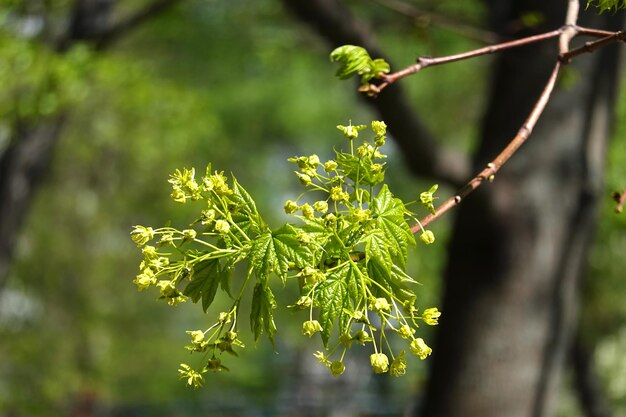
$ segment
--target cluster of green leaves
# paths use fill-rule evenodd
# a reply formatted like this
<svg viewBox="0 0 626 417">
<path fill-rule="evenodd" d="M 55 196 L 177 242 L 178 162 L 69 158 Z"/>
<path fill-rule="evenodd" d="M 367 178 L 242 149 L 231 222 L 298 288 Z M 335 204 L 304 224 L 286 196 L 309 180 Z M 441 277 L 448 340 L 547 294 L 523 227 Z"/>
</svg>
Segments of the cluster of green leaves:
<svg viewBox="0 0 626 417">
<path fill-rule="evenodd" d="M 360 75 L 362 84 L 368 84 L 371 79 L 380 77 L 381 74 L 389 73 L 390 69 L 390 65 L 383 59 L 372 59 L 367 51 L 362 47 L 351 45 L 343 45 L 333 50 L 330 55 L 331 62 L 340 62 L 340 67 L 335 74 L 341 79 L 346 79 L 350 78 L 354 75 Z"/>
<path fill-rule="evenodd" d="M 371 364 L 374 372 L 402 376 L 407 368 L 403 350 L 395 356 L 386 335 L 393 332 L 408 341 L 410 350 L 424 360 L 432 351 L 423 340 L 414 336 L 419 322 L 435 325 L 440 314 L 436 308 L 429 308 L 419 313 L 416 307 L 415 281 L 405 273 L 408 247 L 416 243 L 407 220 L 415 218 L 406 205 L 383 184 L 385 171 L 384 155 L 378 150 L 386 140 L 386 124 L 372 121 L 373 141 L 365 141 L 356 148 L 354 142 L 366 125 L 337 126 L 349 141 L 350 152 L 337 151 L 334 159 L 322 163 L 317 155 L 293 157 L 288 160 L 298 165 L 295 173 L 305 190 L 295 201 L 287 200 L 284 211 L 297 219 L 272 231 L 261 217 L 252 198 L 234 177 L 230 179 L 209 167 L 198 181 L 194 169 L 177 170 L 171 177 L 172 199 L 180 204 L 195 200 L 203 205 L 200 215 L 187 229 L 179 230 L 169 226 L 158 228 L 135 226 L 130 236 L 142 250 L 144 257 L 134 282 L 141 291 L 155 285 L 160 291 L 160 298 L 173 305 L 190 300 L 208 310 L 220 289 L 233 299 L 231 308 L 219 313 L 216 322 L 206 330 L 190 330 L 191 342 L 186 349 L 204 354 L 202 365 L 197 369 L 182 363 L 179 372 L 189 385 L 201 386 L 205 372 L 226 370 L 221 358 L 223 352 L 237 355 L 234 347 L 244 347 L 239 337 L 239 312 L 245 289 L 253 283 L 249 325 L 256 341 L 264 332 L 272 343 L 277 330 L 273 313 L 277 306 L 270 282 L 270 276 L 278 277 L 284 286 L 291 280 L 298 284 L 300 295 L 290 308 L 309 312 L 302 326 L 303 334 L 309 336 L 320 333 L 325 350 L 315 355 L 336 377 L 344 372 L 343 358 L 352 344 L 372 345 Z M 245 280 L 235 295 L 231 290 L 233 268 L 242 261 L 245 265 Z M 421 204 L 431 210 L 435 186 L 420 195 Z M 422 230 L 421 240 L 428 245 L 435 240 L 432 231 Z"/>
<path fill-rule="evenodd" d="M 592 5 L 600 9 L 600 12 L 611 11 L 616 11 L 626 7 L 626 0 L 587 0 L 587 7 Z"/>
</svg>

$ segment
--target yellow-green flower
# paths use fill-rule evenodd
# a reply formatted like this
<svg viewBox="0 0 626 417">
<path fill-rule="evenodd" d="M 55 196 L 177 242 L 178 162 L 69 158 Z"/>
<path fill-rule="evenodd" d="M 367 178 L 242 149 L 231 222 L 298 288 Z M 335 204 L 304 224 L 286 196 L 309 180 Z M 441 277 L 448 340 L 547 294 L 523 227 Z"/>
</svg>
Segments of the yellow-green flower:
<svg viewBox="0 0 626 417">
<path fill-rule="evenodd" d="M 192 241 L 196 238 L 197 234 L 197 233 L 195 230 L 191 229 L 186 229 L 182 231 L 184 241 Z"/>
<path fill-rule="evenodd" d="M 435 242 L 435 237 L 433 232 L 429 230 L 425 230 L 421 233 L 420 237 L 420 240 L 424 243 L 428 245 L 429 245 Z"/>
<path fill-rule="evenodd" d="M 297 211 L 299 208 L 298 204 L 291 200 L 287 200 L 284 205 L 284 210 L 286 214 L 291 214 Z"/>
<path fill-rule="evenodd" d="M 438 324 L 438 319 L 441 315 L 441 314 L 436 307 L 432 307 L 434 308 L 429 308 L 425 310 L 422 314 L 422 318 L 425 323 L 429 325 L 433 326 Z"/>
<path fill-rule="evenodd" d="M 227 221 L 220 219 L 215 222 L 215 231 L 221 234 L 225 234 L 229 232 L 230 226 L 230 225 Z"/>
<path fill-rule="evenodd" d="M 426 359 L 432 352 L 432 349 L 426 344 L 422 338 L 417 338 L 412 341 L 410 345 L 410 350 L 422 360 Z"/>
<path fill-rule="evenodd" d="M 204 381 L 203 376 L 198 372 L 192 369 L 189 365 L 182 363 L 178 371 L 180 375 L 180 379 L 187 379 L 187 385 L 192 386 L 195 388 L 201 387 Z"/>
<path fill-rule="evenodd" d="M 337 162 L 333 160 L 330 160 L 325 163 L 324 164 L 324 169 L 326 172 L 330 172 L 335 171 L 338 165 Z"/>
<path fill-rule="evenodd" d="M 328 203 L 325 201 L 321 200 L 314 203 L 313 206 L 314 210 L 318 212 L 323 214 L 327 212 L 328 210 Z"/>
<path fill-rule="evenodd" d="M 370 355 L 370 361 L 373 371 L 377 374 L 386 373 L 389 369 L 389 360 L 386 354 L 382 353 L 377 353 Z"/>
<path fill-rule="evenodd" d="M 344 373 L 345 369 L 345 365 L 340 361 L 333 361 L 330 366 L 331 372 L 332 375 L 336 377 L 339 376 Z"/>
<path fill-rule="evenodd" d="M 413 336 L 413 334 L 417 331 L 408 325 L 404 323 L 399 329 L 397 333 L 404 339 L 408 339 Z"/>
<path fill-rule="evenodd" d="M 136 243 L 139 248 L 144 245 L 154 237 L 154 230 L 150 227 L 145 227 L 137 224 L 131 232 L 131 239 Z"/>
<path fill-rule="evenodd" d="M 320 324 L 317 320 L 310 320 L 303 323 L 302 332 L 303 334 L 308 336 L 310 337 L 317 332 L 321 332 L 323 329 Z"/>
<path fill-rule="evenodd" d="M 154 273 L 150 268 L 145 268 L 141 274 L 137 275 L 133 283 L 137 286 L 139 291 L 144 290 L 148 288 L 152 285 L 156 283 L 156 279 Z"/>
<path fill-rule="evenodd" d="M 305 218 L 310 219 L 314 218 L 314 209 L 310 204 L 306 203 L 300 207 L 302 214 Z"/>
<path fill-rule="evenodd" d="M 390 366 L 390 375 L 398 377 L 404 375 L 406 372 L 406 366 L 407 368 L 406 360 L 404 356 L 404 351 L 402 351 L 392 362 Z"/>
</svg>

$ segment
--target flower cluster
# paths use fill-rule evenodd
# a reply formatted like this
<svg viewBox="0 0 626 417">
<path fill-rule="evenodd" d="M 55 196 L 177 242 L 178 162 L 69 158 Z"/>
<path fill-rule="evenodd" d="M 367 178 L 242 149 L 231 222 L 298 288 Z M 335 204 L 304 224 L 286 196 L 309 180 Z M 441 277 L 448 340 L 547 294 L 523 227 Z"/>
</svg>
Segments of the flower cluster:
<svg viewBox="0 0 626 417">
<path fill-rule="evenodd" d="M 175 305 L 187 301 L 201 304 L 205 313 L 210 308 L 220 289 L 233 300 L 231 307 L 218 315 L 213 325 L 205 329 L 189 330 L 190 343 L 184 348 L 203 357 L 202 363 L 196 368 L 181 363 L 179 374 L 190 386 L 201 387 L 205 373 L 229 370 L 222 362 L 222 353 L 237 356 L 236 349 L 245 347 L 239 337 L 239 311 L 245 296 L 251 292 L 250 325 L 255 341 L 264 333 L 272 342 L 277 329 L 273 312 L 276 307 L 270 276 L 278 277 L 284 285 L 294 281 L 301 292 L 291 308 L 309 313 L 302 325 L 302 334 L 309 337 L 320 335 L 325 350 L 315 355 L 337 377 L 346 371 L 344 357 L 353 345 L 370 348 L 372 372 L 401 376 L 408 369 L 404 349 L 394 354 L 388 337 L 394 333 L 407 344 L 407 350 L 424 360 L 432 352 L 422 337 L 416 337 L 420 324 L 437 325 L 441 313 L 435 308 L 427 308 L 420 313 L 416 306 L 415 281 L 405 273 L 409 247 L 416 244 L 408 220 L 418 221 L 404 203 L 383 184 L 386 166 L 380 148 L 386 142 L 386 124 L 377 120 L 370 125 L 373 135 L 370 141 L 360 139 L 360 133 L 369 127 L 362 125 L 337 126 L 348 141 L 349 151 L 336 151 L 333 159 L 322 161 L 317 154 L 288 158 L 297 168 L 294 174 L 306 191 L 297 198 L 284 203 L 284 211 L 296 220 L 275 229 L 270 229 L 259 214 L 253 199 L 234 177 L 229 178 L 208 166 L 203 176 L 197 178 L 195 169 L 176 170 L 169 178 L 172 201 L 183 204 L 194 202 L 200 205 L 199 215 L 187 228 L 134 226 L 130 237 L 141 249 L 143 257 L 134 283 L 141 292 L 154 287 L 168 304 Z M 231 291 L 233 270 L 241 263 L 245 264 L 244 281 L 236 292 Z M 430 211 L 437 186 L 420 195 L 421 204 Z M 423 229 L 419 239 L 426 244 L 435 242 L 432 231 Z"/>
</svg>

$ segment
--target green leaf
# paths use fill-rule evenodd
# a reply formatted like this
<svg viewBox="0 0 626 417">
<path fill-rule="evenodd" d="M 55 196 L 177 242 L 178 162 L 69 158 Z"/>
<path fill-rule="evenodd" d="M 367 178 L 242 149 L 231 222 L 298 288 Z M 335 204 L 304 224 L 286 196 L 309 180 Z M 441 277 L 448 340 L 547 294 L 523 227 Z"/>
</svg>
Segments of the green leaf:
<svg viewBox="0 0 626 417">
<path fill-rule="evenodd" d="M 626 0 L 587 0 L 587 9 L 591 5 L 593 5 L 600 9 L 600 12 L 611 11 L 611 10 L 616 11 L 626 7 Z"/>
<path fill-rule="evenodd" d="M 267 230 L 265 232 L 257 236 L 255 240 L 252 242 L 249 255 L 252 268 L 258 278 L 265 277 L 272 271 L 273 271 L 277 263 L 277 259 L 275 249 L 273 243 L 273 239 L 271 231 Z"/>
<path fill-rule="evenodd" d="M 269 286 L 265 283 L 257 283 L 253 291 L 252 306 L 250 316 L 250 323 L 253 334 L 256 342 L 264 330 L 269 340 L 274 344 L 274 340 L 273 338 L 277 329 L 274 320 L 272 310 L 276 309 L 276 303 L 275 298 Z"/>
<path fill-rule="evenodd" d="M 351 45 L 344 45 L 337 48 L 331 52 L 330 56 L 331 62 L 339 62 L 340 66 L 335 75 L 341 79 L 347 79 L 356 74 L 361 76 L 362 83 L 366 83 L 373 78 L 378 76 L 382 73 L 388 73 L 390 70 L 389 64 L 382 59 L 372 60 L 368 52 L 362 47 Z"/>
<path fill-rule="evenodd" d="M 233 182 L 232 191 L 233 189 L 233 195 L 232 197 L 239 206 L 238 209 L 251 216 L 255 218 L 255 220 L 260 220 L 260 217 L 253 199 L 250 195 L 238 182 L 234 176 L 232 176 Z"/>
<path fill-rule="evenodd" d="M 393 264 L 390 251 L 392 243 L 387 239 L 384 232 L 380 229 L 373 229 L 361 238 L 361 242 L 365 243 L 365 249 L 366 263 L 372 260 L 377 260 L 382 265 L 390 271 Z"/>
<path fill-rule="evenodd" d="M 386 184 L 381 187 L 378 195 L 374 200 L 372 204 L 372 211 L 376 220 L 378 227 L 384 234 L 386 239 L 390 244 L 389 249 L 394 258 L 403 268 L 406 266 L 407 254 L 409 244 L 415 245 L 415 239 L 408 224 L 404 216 L 405 208 L 403 203 L 400 199 L 393 197 Z"/>
<path fill-rule="evenodd" d="M 195 303 L 202 299 L 202 306 L 205 313 L 213 301 L 219 284 L 223 282 L 225 278 L 227 281 L 229 276 L 225 276 L 220 268 L 219 259 L 209 259 L 196 263 L 193 268 L 193 273 L 191 281 L 184 290 L 183 294 L 189 297 Z"/>
<path fill-rule="evenodd" d="M 336 162 L 344 171 L 344 175 L 349 178 L 354 182 L 363 185 L 376 185 L 380 183 L 384 180 L 384 169 L 374 173 L 372 169 L 374 163 L 371 158 L 366 156 L 361 158 L 351 154 L 340 152 L 336 152 Z"/>
<path fill-rule="evenodd" d="M 347 293 L 346 282 L 339 277 L 329 277 L 319 285 L 316 291 L 316 301 L 320 309 L 319 318 L 320 325 L 322 326 L 321 336 L 325 347 L 327 347 L 329 339 L 333 329 L 334 323 L 340 314 L 347 299 Z"/>
<path fill-rule="evenodd" d="M 392 267 L 391 270 L 380 264 L 380 262 L 374 259 L 367 263 L 367 271 L 369 278 L 375 281 L 396 297 L 402 302 L 409 301 L 414 302 L 416 295 L 411 289 L 407 287 L 405 279 L 406 276 L 400 268 Z M 389 296 L 381 290 L 378 290 L 374 287 L 375 292 L 383 296 Z"/>
<path fill-rule="evenodd" d="M 308 247 L 300 243 L 297 239 L 297 231 L 292 225 L 285 225 L 272 233 L 272 242 L 276 256 L 276 273 L 280 276 L 284 283 L 289 269 L 295 267 L 301 269 L 313 263 L 313 255 Z"/>
</svg>

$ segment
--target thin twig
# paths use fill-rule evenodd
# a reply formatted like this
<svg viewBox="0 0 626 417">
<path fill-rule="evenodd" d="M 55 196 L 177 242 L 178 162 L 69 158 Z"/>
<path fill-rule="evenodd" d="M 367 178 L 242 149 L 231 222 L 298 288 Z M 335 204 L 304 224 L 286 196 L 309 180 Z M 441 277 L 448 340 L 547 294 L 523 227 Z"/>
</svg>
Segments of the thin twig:
<svg viewBox="0 0 626 417">
<path fill-rule="evenodd" d="M 562 65 L 561 61 L 557 61 L 543 91 L 529 116 L 516 135 L 496 158 L 492 161 L 477 175 L 472 179 L 455 195 L 449 198 L 437 208 L 434 214 L 430 214 L 421 220 L 419 224 L 413 226 L 411 230 L 415 233 L 421 230 L 421 227 L 425 227 L 454 207 L 460 204 L 464 198 L 480 186 L 486 180 L 492 181 L 498 171 L 510 158 L 528 138 L 532 132 L 539 118 L 543 112 L 549 100 L 551 94 L 555 86 L 558 75 Z"/>
<path fill-rule="evenodd" d="M 626 40 L 626 32 L 620 31 L 616 32 L 610 33 L 610 35 L 600 39 L 593 41 L 586 42 L 583 46 L 574 49 L 561 54 L 559 58 L 560 59 L 565 62 L 569 62 L 573 58 L 584 53 L 590 53 L 602 47 L 618 42 Z"/>
<path fill-rule="evenodd" d="M 378 94 L 386 87 L 403 78 L 416 73 L 425 68 L 431 66 L 440 65 L 472 58 L 483 55 L 491 54 L 518 47 L 558 37 L 562 34 L 563 29 L 558 29 L 552 31 L 515 40 L 501 43 L 493 45 L 458 54 L 435 58 L 425 57 L 419 57 L 417 63 L 397 72 L 387 75 L 383 75 L 380 77 L 383 82 L 379 85 L 370 85 L 368 89 L 368 94 Z"/>
<path fill-rule="evenodd" d="M 468 38 L 473 39 L 488 44 L 494 43 L 501 39 L 496 33 L 475 27 L 459 20 L 420 9 L 411 4 L 397 0 L 370 0 L 380 5 L 410 18 L 425 20 L 441 27 L 457 33 Z"/>
</svg>

